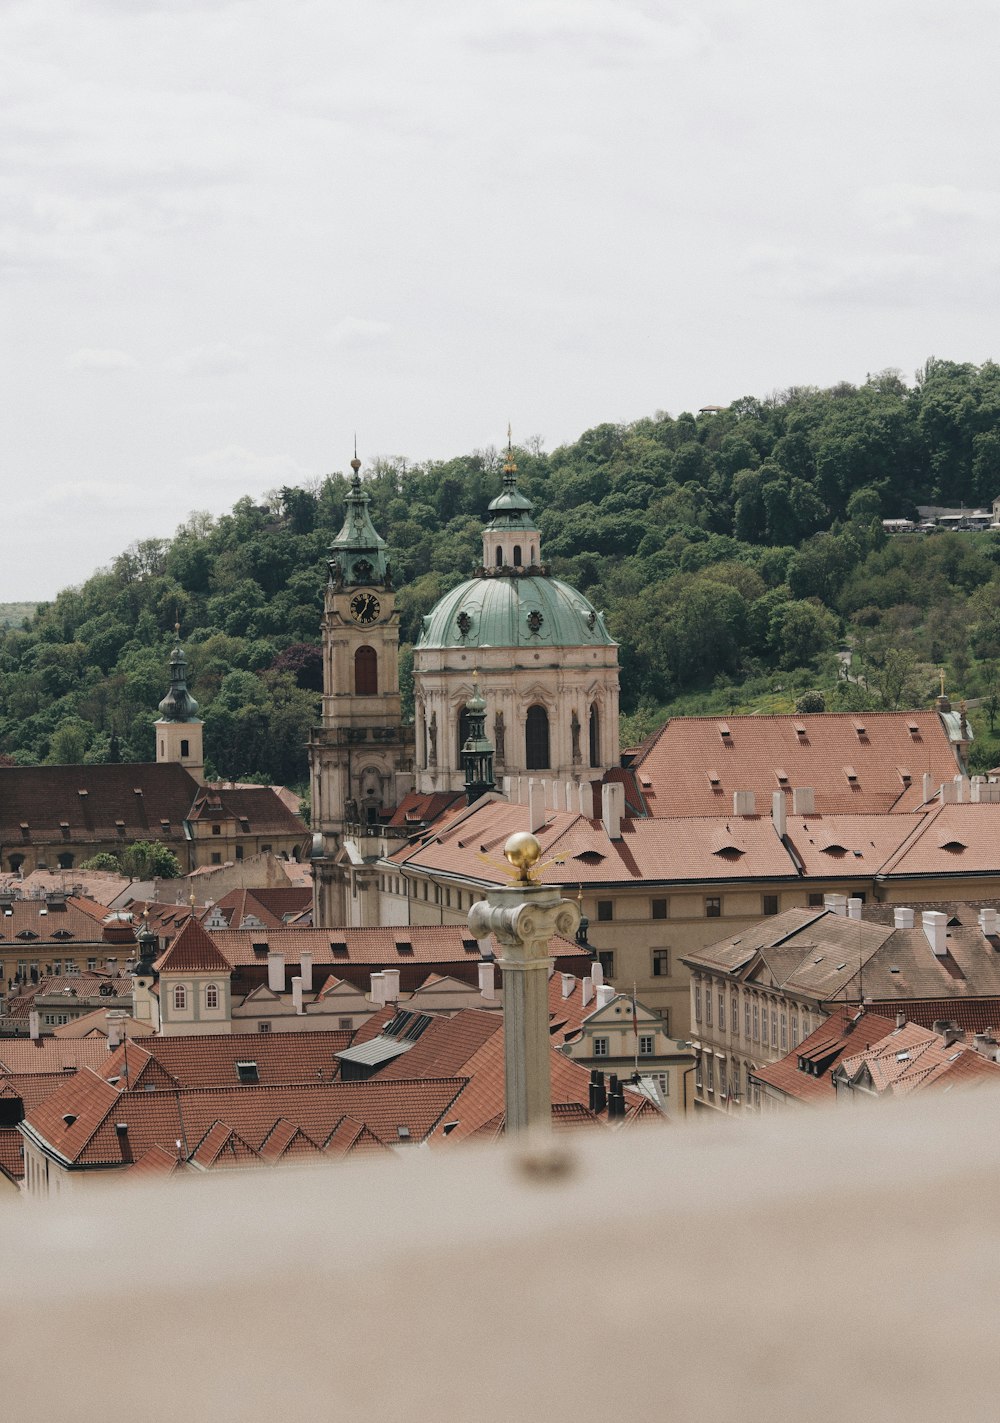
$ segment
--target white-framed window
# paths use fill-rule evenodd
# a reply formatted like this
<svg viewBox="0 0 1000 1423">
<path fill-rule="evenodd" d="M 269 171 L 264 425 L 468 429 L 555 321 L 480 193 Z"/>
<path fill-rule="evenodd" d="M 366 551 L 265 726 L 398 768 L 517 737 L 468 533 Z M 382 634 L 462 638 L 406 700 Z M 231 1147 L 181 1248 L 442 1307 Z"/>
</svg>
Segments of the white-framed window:
<svg viewBox="0 0 1000 1423">
<path fill-rule="evenodd" d="M 187 1007 L 187 989 L 182 985 L 176 985 L 173 990 L 173 1006 L 176 1011 L 185 1011 Z"/>
<path fill-rule="evenodd" d="M 714 1058 L 711 1053 L 706 1053 L 706 1085 L 708 1093 L 714 1094 L 715 1082 L 715 1067 Z"/>
<path fill-rule="evenodd" d="M 748 1041 L 751 1036 L 751 1006 L 749 998 L 744 998 L 744 1034 Z"/>
<path fill-rule="evenodd" d="M 694 988 L 694 1017 L 696 1023 L 700 1023 L 702 1018 L 702 1009 L 701 988 L 697 984 Z"/>
<path fill-rule="evenodd" d="M 718 991 L 718 1024 L 720 1031 L 724 1032 L 726 1024 L 725 999 L 724 991 Z"/>
<path fill-rule="evenodd" d="M 655 1043 L 653 1035 L 639 1035 L 639 1056 L 650 1056 L 654 1054 Z"/>
<path fill-rule="evenodd" d="M 670 972 L 669 963 L 669 950 L 666 948 L 654 948 L 652 951 L 652 973 L 654 977 L 669 977 Z"/>
<path fill-rule="evenodd" d="M 214 984 L 208 984 L 205 990 L 205 1003 L 206 1009 L 211 1010 L 218 1009 L 219 1005 L 219 992 L 218 985 Z"/>
<path fill-rule="evenodd" d="M 778 1014 L 776 1009 L 772 1009 L 771 1014 L 771 1045 L 773 1049 L 777 1049 L 778 1045 Z"/>
<path fill-rule="evenodd" d="M 793 1049 L 797 1047 L 799 1043 L 799 1021 L 797 1015 L 793 1013 L 791 1016 L 791 1045 Z"/>
<path fill-rule="evenodd" d="M 607 1057 L 609 1054 L 609 1039 L 606 1037 L 594 1037 L 593 1042 L 593 1055 L 596 1057 Z"/>
<path fill-rule="evenodd" d="M 657 1073 L 656 1078 L 661 1094 L 666 1098 L 670 1096 L 670 1076 L 669 1072 Z"/>
<path fill-rule="evenodd" d="M 733 1036 L 737 1036 L 739 1031 L 739 1001 L 737 992 L 733 991 L 731 999 L 731 1028 Z"/>
<path fill-rule="evenodd" d="M 705 1022 L 708 1027 L 713 1026 L 713 997 L 711 987 L 707 986 L 705 992 Z"/>
<path fill-rule="evenodd" d="M 259 1021 L 257 1024 L 257 1032 L 271 1032 L 271 1021 Z"/>
<path fill-rule="evenodd" d="M 344 1031 L 353 1031 L 353 1019 L 349 1017 L 342 1017 L 338 1019 L 338 1029 Z"/>
<path fill-rule="evenodd" d="M 787 1052 L 788 1048 L 787 1015 L 784 1011 L 780 1016 L 781 1051 Z"/>
<path fill-rule="evenodd" d="M 696 1088 L 700 1093 L 703 1089 L 704 1082 L 703 1075 L 703 1059 L 702 1054 L 698 1053 L 696 1057 L 695 1064 L 695 1082 Z"/>
</svg>

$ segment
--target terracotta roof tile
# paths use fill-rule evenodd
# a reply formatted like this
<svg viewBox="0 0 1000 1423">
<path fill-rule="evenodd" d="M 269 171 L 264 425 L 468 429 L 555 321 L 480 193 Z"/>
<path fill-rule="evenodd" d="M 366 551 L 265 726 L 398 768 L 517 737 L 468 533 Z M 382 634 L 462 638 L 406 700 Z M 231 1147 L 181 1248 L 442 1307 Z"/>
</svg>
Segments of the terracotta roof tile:
<svg viewBox="0 0 1000 1423">
<path fill-rule="evenodd" d="M 753 1076 L 761 1082 L 779 1090 L 787 1097 L 807 1105 L 834 1103 L 835 1093 L 830 1073 L 848 1054 L 856 1052 L 859 1044 L 866 1046 L 879 1041 L 896 1027 L 893 1019 L 867 1012 L 858 1020 L 856 1011 L 836 1006 L 827 1019 L 796 1048 L 776 1063 L 764 1065 L 754 1070 Z M 819 1054 L 823 1057 L 830 1056 L 829 1068 L 819 1077 L 798 1068 L 799 1056 L 811 1061 Z"/>
<path fill-rule="evenodd" d="M 0 767 L 0 839 L 11 846 L 22 841 L 21 823 L 28 825 L 28 843 L 37 844 L 88 843 L 96 839 L 117 840 L 117 822 L 123 822 L 125 840 L 142 840 L 159 833 L 161 819 L 167 819 L 178 835 L 198 789 L 198 783 L 186 769 L 177 763 Z M 63 833 L 62 822 L 66 822 L 67 833 Z"/>
<path fill-rule="evenodd" d="M 203 972 L 228 974 L 231 968 L 229 964 L 197 919 L 189 918 L 165 952 L 156 962 L 155 967 L 159 973 L 170 972 Z"/>
</svg>

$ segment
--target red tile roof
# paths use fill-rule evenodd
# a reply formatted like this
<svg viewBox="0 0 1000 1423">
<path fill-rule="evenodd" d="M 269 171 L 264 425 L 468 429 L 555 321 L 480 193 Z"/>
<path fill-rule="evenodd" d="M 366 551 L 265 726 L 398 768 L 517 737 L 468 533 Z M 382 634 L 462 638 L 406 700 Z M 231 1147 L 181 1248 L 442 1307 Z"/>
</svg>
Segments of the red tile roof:
<svg viewBox="0 0 1000 1423">
<path fill-rule="evenodd" d="M 242 829 L 246 834 L 274 834 L 297 837 L 304 840 L 308 837 L 308 830 L 304 823 L 269 786 L 230 788 L 207 785 L 199 788 L 186 818 L 194 822 L 227 819 L 237 821 L 237 834 Z"/>
<path fill-rule="evenodd" d="M 773 791 L 785 790 L 789 811 L 793 787 L 814 787 L 816 809 L 822 813 L 877 812 L 915 809 L 922 801 L 922 773 L 931 772 L 935 789 L 960 771 L 944 725 L 935 711 L 801 714 L 785 716 L 685 717 L 671 719 L 644 744 L 632 767 L 651 816 L 662 817 L 730 814 L 735 791 L 754 791 L 759 812 L 769 813 Z M 850 781 L 844 767 L 856 768 L 857 781 Z M 708 781 L 707 768 L 718 774 L 717 783 Z M 779 771 L 787 774 L 787 784 L 778 780 Z"/>
<path fill-rule="evenodd" d="M 88 843 L 98 839 L 132 841 L 161 837 L 161 819 L 169 822 L 173 838 L 178 837 L 199 785 L 187 770 L 177 763 L 135 764 L 68 765 L 0 768 L 0 839 L 13 850 L 20 842 L 36 844 Z M 22 835 L 22 825 L 27 826 L 27 837 Z M 122 822 L 123 833 L 119 836 L 118 822 Z"/>
<path fill-rule="evenodd" d="M 0 1172 L 13 1182 L 18 1182 L 24 1177 L 23 1148 L 23 1139 L 16 1127 L 0 1127 Z"/>
<path fill-rule="evenodd" d="M 134 1087 L 140 1081 L 140 1072 L 147 1062 L 158 1064 L 167 1078 L 162 1079 L 186 1087 L 232 1086 L 239 1082 L 237 1063 L 255 1062 L 259 1082 L 266 1085 L 312 1084 L 318 1081 L 331 1081 L 339 1065 L 335 1054 L 350 1045 L 352 1034 L 346 1031 L 302 1031 L 289 1033 L 231 1033 L 231 1034 L 144 1038 L 141 1044 L 131 1043 L 109 1054 L 106 1048 L 103 1065 L 97 1065 L 102 1077 L 122 1075 L 127 1055 L 130 1081 Z M 142 1070 L 143 1082 L 150 1075 Z"/>
<path fill-rule="evenodd" d="M 219 951 L 212 939 L 196 919 L 190 917 L 168 948 L 156 961 L 155 967 L 159 973 L 193 973 L 204 972 L 229 975 L 231 965 Z"/>
<path fill-rule="evenodd" d="M 109 1053 L 106 1038 L 60 1039 L 45 1035 L 37 1039 L 9 1038 L 0 1039 L 0 1072 L 25 1074 L 38 1073 L 58 1073 L 86 1066 L 98 1068 L 108 1061 Z"/>
<path fill-rule="evenodd" d="M 50 956 L 73 956 L 75 951 L 106 951 L 101 924 L 109 910 L 85 900 L 69 898 L 58 902 L 48 902 L 38 899 L 16 899 L 3 905 L 0 915 L 0 948 L 23 947 L 26 955 L 38 956 L 43 951 Z"/>
<path fill-rule="evenodd" d="M 833 1103 L 836 1097 L 830 1073 L 846 1056 L 857 1051 L 859 1043 L 867 1046 L 880 1040 L 895 1028 L 895 1019 L 868 1012 L 857 1018 L 857 1010 L 835 1007 L 824 1022 L 787 1055 L 776 1063 L 764 1065 L 754 1070 L 753 1075 L 759 1081 L 778 1090 L 787 1097 L 806 1105 Z M 828 1069 L 819 1078 L 798 1068 L 798 1058 L 813 1059 L 818 1053 L 824 1057 L 830 1053 Z"/>
<path fill-rule="evenodd" d="M 333 965 L 339 976 L 347 966 L 375 967 L 417 965 L 444 965 L 443 972 L 448 973 L 451 965 L 477 963 L 482 957 L 479 945 L 466 926 L 445 925 L 377 928 L 344 928 L 322 929 L 294 926 L 263 930 L 218 930 L 206 931 L 229 964 L 236 968 L 251 965 L 267 965 L 267 950 L 284 953 L 286 964 L 294 963 L 302 952 L 311 951 L 314 965 Z M 561 959 L 589 962 L 589 953 L 570 939 L 553 938 L 550 950 Z M 265 949 L 255 950 L 255 944 L 267 945 Z M 425 968 L 420 974 L 420 982 L 427 976 Z"/>
</svg>

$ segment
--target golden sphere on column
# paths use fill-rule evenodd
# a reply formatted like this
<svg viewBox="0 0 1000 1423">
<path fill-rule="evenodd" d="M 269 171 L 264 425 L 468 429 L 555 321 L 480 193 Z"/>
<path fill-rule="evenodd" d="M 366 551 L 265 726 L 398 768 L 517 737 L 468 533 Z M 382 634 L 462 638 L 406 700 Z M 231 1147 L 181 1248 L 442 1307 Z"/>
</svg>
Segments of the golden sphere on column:
<svg viewBox="0 0 1000 1423">
<path fill-rule="evenodd" d="M 529 832 L 518 832 L 508 838 L 504 846 L 504 855 L 507 860 L 519 873 L 519 878 L 526 881 L 530 876 L 530 872 L 541 856 L 541 845 L 537 838 Z"/>
</svg>

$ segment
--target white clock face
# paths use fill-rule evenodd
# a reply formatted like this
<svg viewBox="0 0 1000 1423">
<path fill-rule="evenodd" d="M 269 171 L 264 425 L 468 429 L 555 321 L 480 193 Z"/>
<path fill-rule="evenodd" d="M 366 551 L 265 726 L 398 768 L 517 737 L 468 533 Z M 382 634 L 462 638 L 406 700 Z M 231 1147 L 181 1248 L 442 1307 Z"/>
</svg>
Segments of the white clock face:
<svg viewBox="0 0 1000 1423">
<path fill-rule="evenodd" d="M 379 616 L 381 609 L 380 601 L 373 593 L 359 592 L 353 596 L 350 602 L 350 612 L 355 621 L 365 625 L 373 623 Z"/>
</svg>

